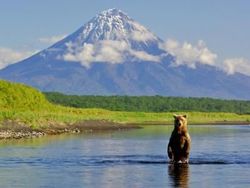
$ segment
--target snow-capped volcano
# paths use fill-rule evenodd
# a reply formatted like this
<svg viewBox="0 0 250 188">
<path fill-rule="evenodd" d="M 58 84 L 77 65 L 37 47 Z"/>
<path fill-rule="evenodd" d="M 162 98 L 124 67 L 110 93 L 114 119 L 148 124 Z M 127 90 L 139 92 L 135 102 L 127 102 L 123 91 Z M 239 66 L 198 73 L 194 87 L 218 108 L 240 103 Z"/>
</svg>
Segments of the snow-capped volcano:
<svg viewBox="0 0 250 188">
<path fill-rule="evenodd" d="M 100 40 L 123 40 L 129 43 L 131 41 L 142 42 L 146 44 L 148 42 L 158 42 L 158 37 L 156 36 L 143 26 L 131 18 L 121 11 L 117 9 L 110 9 L 105 11 L 104 11 L 93 18 L 86 24 L 77 31 L 78 37 L 76 38 L 77 42 L 81 42 L 92 43 L 96 42 Z"/>
<path fill-rule="evenodd" d="M 53 52 L 52 55 L 54 55 L 54 51 L 58 51 L 57 58 L 61 58 L 62 60 L 80 62 L 83 66 L 90 67 L 90 63 L 97 62 L 120 63 L 127 61 L 148 61 L 159 62 L 160 58 L 156 56 L 164 52 L 159 48 L 159 44 L 163 41 L 153 33 L 118 9 L 109 9 L 98 14 L 83 26 L 78 29 L 78 30 L 61 41 L 57 43 L 47 50 L 45 54 L 41 54 L 45 57 Z"/>
<path fill-rule="evenodd" d="M 177 57 L 160 47 L 163 41 L 148 29 L 134 20 L 118 9 L 109 9 L 98 14 L 72 34 L 48 48 L 36 54 L 29 58 L 0 70 L 0 78 L 13 81 L 25 83 L 38 88 L 43 91 L 57 91 L 65 93 L 77 94 L 112 95 L 147 95 L 196 96 L 250 99 L 249 95 L 250 87 L 250 77 L 245 75 L 239 74 L 229 75 L 222 71 L 210 65 L 211 58 L 199 58 L 199 59 L 208 61 L 204 64 L 194 64 L 193 68 L 180 64 L 177 66 L 171 66 L 172 61 Z"/>
</svg>

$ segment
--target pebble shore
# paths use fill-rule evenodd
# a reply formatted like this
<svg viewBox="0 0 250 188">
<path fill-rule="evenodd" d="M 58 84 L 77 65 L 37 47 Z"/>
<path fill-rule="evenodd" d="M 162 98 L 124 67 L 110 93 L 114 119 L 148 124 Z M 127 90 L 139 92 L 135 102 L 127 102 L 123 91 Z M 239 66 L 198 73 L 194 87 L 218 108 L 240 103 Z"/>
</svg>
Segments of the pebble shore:
<svg viewBox="0 0 250 188">
<path fill-rule="evenodd" d="M 5 124 L 1 126 L 0 133 L 0 139 L 12 139 L 31 138 L 35 138 L 44 136 L 49 135 L 54 135 L 66 133 L 75 134 L 84 133 L 88 133 L 104 131 L 110 131 L 123 130 L 135 128 L 140 128 L 139 126 L 135 125 L 123 124 L 111 122 L 103 120 L 90 120 L 86 121 L 80 122 L 73 124 L 69 125 L 65 124 L 63 125 L 56 124 L 48 126 L 43 128 L 37 129 L 33 129 L 27 126 L 25 126 L 18 124 L 14 122 L 5 122 Z"/>
</svg>

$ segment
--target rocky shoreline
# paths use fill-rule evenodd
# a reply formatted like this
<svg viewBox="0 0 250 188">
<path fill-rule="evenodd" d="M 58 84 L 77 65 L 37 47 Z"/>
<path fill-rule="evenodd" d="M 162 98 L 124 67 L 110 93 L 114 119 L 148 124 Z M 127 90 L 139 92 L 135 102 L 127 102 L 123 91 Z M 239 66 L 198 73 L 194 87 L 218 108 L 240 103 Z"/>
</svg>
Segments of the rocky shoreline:
<svg viewBox="0 0 250 188">
<path fill-rule="evenodd" d="M 39 132 L 35 131 L 29 132 L 25 132 L 21 131 L 17 132 L 10 130 L 6 130 L 8 131 L 0 131 L 0 139 L 13 139 L 28 138 L 40 137 L 46 135 L 44 132 Z"/>
<path fill-rule="evenodd" d="M 60 124 L 54 123 L 48 126 L 34 129 L 30 127 L 24 125 L 20 125 L 19 123 L 11 121 L 8 121 L 4 122 L 0 128 L 0 139 L 12 139 L 31 138 L 35 138 L 44 136 L 49 135 L 55 135 L 67 133 L 73 134 L 97 132 L 126 130 L 130 129 L 141 128 L 138 125 L 126 124 L 117 123 L 103 120 L 87 120 L 89 121 L 85 121 L 72 124 Z"/>
</svg>

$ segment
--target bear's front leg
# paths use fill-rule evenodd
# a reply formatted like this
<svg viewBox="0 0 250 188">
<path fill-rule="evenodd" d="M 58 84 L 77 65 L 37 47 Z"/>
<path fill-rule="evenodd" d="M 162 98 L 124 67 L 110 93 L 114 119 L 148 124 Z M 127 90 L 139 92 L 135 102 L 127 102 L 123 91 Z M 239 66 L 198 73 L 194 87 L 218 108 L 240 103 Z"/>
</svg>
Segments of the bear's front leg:
<svg viewBox="0 0 250 188">
<path fill-rule="evenodd" d="M 167 150 L 168 156 L 171 161 L 173 161 L 174 158 L 172 149 L 170 144 L 169 142 Z"/>
<path fill-rule="evenodd" d="M 189 135 L 187 135 L 184 146 L 183 151 L 183 155 L 185 162 L 187 162 L 188 164 L 189 159 L 189 155 L 191 147 L 191 140 Z"/>
</svg>

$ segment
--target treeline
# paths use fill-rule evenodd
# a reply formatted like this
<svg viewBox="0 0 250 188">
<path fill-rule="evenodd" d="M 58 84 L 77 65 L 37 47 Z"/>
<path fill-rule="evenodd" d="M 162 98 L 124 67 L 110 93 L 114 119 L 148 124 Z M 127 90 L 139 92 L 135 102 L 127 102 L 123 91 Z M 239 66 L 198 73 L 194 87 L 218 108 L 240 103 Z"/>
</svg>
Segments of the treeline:
<svg viewBox="0 0 250 188">
<path fill-rule="evenodd" d="M 152 96 L 88 96 L 66 95 L 55 92 L 48 92 L 44 93 L 49 101 L 53 103 L 68 106 L 79 108 L 101 108 L 116 111 L 156 112 L 172 112 L 185 111 L 214 112 L 231 112 L 241 114 L 250 114 L 250 101 L 230 100 L 226 100 L 207 98 L 190 98 L 174 97 Z"/>
</svg>

